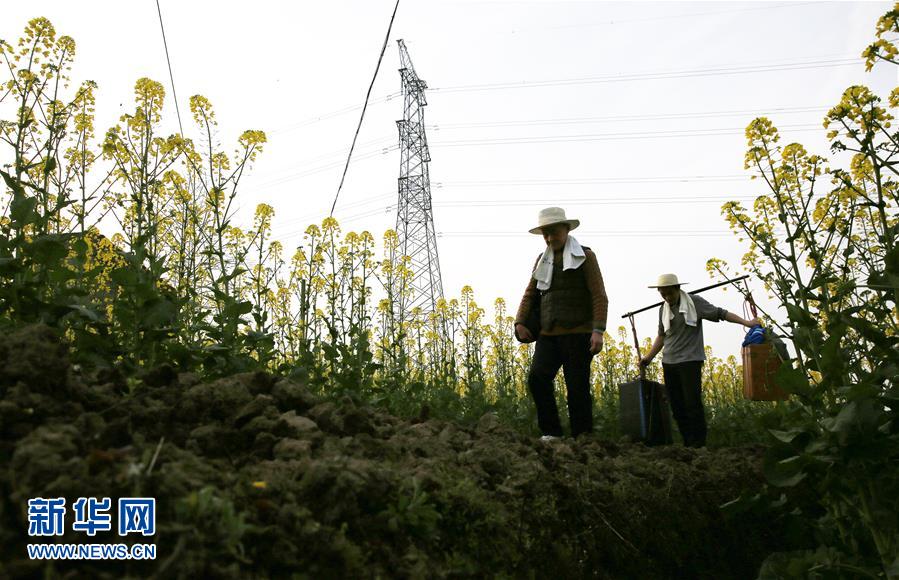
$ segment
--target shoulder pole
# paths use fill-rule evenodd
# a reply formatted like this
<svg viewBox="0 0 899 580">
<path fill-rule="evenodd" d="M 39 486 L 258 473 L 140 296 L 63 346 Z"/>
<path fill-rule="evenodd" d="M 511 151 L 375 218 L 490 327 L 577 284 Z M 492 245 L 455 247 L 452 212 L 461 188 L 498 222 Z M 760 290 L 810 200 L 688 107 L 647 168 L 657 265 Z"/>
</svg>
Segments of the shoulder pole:
<svg viewBox="0 0 899 580">
<path fill-rule="evenodd" d="M 734 284 L 749 277 L 747 274 L 739 277 L 714 284 L 689 292 L 690 295 L 694 295 L 712 289 L 729 284 Z M 644 311 L 649 310 L 662 305 L 664 303 L 660 301 L 656 303 L 634 311 L 623 314 L 621 318 L 627 318 Z"/>
<path fill-rule="evenodd" d="M 645 379 L 645 368 L 640 365 L 641 358 L 641 353 L 633 315 L 628 317 L 630 321 L 636 351 L 637 363 L 640 375 L 640 380 Z"/>
</svg>

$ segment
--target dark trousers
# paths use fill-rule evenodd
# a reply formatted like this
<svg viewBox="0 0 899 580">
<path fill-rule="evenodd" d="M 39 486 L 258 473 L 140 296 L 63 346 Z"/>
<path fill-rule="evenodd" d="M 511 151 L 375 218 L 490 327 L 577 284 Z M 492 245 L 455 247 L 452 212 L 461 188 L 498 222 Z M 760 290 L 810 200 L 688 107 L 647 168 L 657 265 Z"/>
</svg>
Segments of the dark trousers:
<svg viewBox="0 0 899 580">
<path fill-rule="evenodd" d="M 701 383 L 701 377 L 703 361 L 690 361 L 681 363 L 669 364 L 663 363 L 663 372 L 665 385 L 672 411 L 684 441 L 684 445 L 688 447 L 701 447 L 705 446 L 707 434 L 707 426 L 702 402 Z"/>
<path fill-rule="evenodd" d="M 590 352 L 590 333 L 580 333 L 555 336 L 540 336 L 536 342 L 534 355 L 528 377 L 528 387 L 536 405 L 539 428 L 544 435 L 562 436 L 562 430 L 554 394 L 554 378 L 562 366 L 567 392 L 567 400 L 572 436 L 592 432 L 593 425 L 592 408 L 592 399 L 589 379 L 592 356 Z"/>
</svg>

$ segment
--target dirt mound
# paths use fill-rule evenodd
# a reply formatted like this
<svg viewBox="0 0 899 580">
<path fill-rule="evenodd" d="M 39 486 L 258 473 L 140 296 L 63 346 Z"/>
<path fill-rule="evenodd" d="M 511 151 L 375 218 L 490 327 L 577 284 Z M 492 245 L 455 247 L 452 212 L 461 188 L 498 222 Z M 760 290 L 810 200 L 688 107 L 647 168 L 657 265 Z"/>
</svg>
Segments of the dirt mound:
<svg viewBox="0 0 899 580">
<path fill-rule="evenodd" d="M 302 384 L 263 373 L 246 373 L 204 383 L 195 375 L 162 367 L 131 378 L 108 373 L 84 378 L 70 368 L 61 342 L 43 327 L 30 327 L 0 339 L 0 356 L 7 366 L 0 373 L 0 464 L 12 466 L 0 472 L 0 577 L 28 577 L 50 573 L 106 577 L 440 577 L 479 575 L 621 578 L 752 577 L 776 539 L 765 521 L 723 519 L 719 505 L 760 484 L 760 449 L 691 450 L 678 447 L 653 448 L 589 438 L 543 443 L 516 433 L 488 414 L 473 428 L 438 420 L 406 422 L 345 397 L 331 402 L 313 396 Z M 78 497 L 157 497 L 156 561 L 38 563 L 27 560 L 27 499 L 37 497 L 66 497 L 70 504 Z M 68 530 L 60 542 L 81 543 L 90 538 Z M 91 542 L 120 543 L 118 535 L 98 533 Z"/>
</svg>

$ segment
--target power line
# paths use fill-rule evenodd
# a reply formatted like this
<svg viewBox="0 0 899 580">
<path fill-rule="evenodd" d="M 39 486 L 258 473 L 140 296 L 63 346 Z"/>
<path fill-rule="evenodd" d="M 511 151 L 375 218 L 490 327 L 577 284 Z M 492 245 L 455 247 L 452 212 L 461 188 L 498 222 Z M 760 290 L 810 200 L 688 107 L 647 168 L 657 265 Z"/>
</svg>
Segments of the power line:
<svg viewBox="0 0 899 580">
<path fill-rule="evenodd" d="M 339 161 L 319 166 L 267 182 L 260 184 L 256 189 L 264 189 L 290 182 L 291 181 L 340 167 L 344 162 Z M 357 155 L 352 161 L 355 162 L 373 158 L 379 155 L 384 155 L 399 149 L 398 144 L 391 147 L 361 155 Z"/>
<path fill-rule="evenodd" d="M 300 121 L 274 130 L 270 132 L 273 136 L 289 132 L 318 122 L 336 117 L 362 109 L 362 105 L 352 105 L 343 108 L 328 112 L 318 116 L 309 118 L 304 121 Z M 397 91 L 369 101 L 369 106 L 373 105 L 384 104 L 401 95 L 401 91 Z"/>
<path fill-rule="evenodd" d="M 395 207 L 395 205 L 389 205 L 385 207 L 380 207 L 355 214 L 338 219 L 338 223 L 342 225 L 353 222 L 366 217 L 370 217 L 382 213 L 390 213 Z M 285 238 L 304 233 L 310 223 L 302 229 L 292 230 L 282 234 L 277 232 L 281 230 L 273 228 L 273 236 L 285 237 Z"/>
<path fill-rule="evenodd" d="M 514 126 L 531 123 L 538 124 L 562 124 L 578 122 L 665 119 L 682 119 L 705 118 L 757 113 L 764 114 L 824 111 L 829 110 L 830 106 L 820 107 L 762 108 L 739 111 L 726 111 L 695 113 L 674 113 L 650 115 L 616 115 L 612 116 L 554 119 L 543 119 L 516 121 L 477 123 L 441 124 L 428 125 L 429 129 L 439 130 L 447 128 L 454 128 Z M 363 105 L 354 105 L 333 111 L 293 124 L 267 132 L 271 135 L 280 135 L 315 123 L 359 110 Z M 401 95 L 401 92 L 395 92 L 369 102 L 369 106 L 386 103 Z"/>
<path fill-rule="evenodd" d="M 509 145 L 528 144 L 565 143 L 626 140 L 653 138 L 678 138 L 723 136 L 744 134 L 744 127 L 724 128 L 634 132 L 624 132 L 574 135 L 552 135 L 536 137 L 516 137 L 437 141 L 429 143 L 429 148 Z M 259 184 L 258 189 L 269 188 L 338 167 L 342 163 L 337 162 L 326 164 Z M 780 131 L 803 132 L 816 131 L 820 129 L 819 124 L 796 124 L 779 126 Z M 357 161 L 367 159 L 398 150 L 398 145 L 355 157 Z"/>
<path fill-rule="evenodd" d="M 449 129 L 486 128 L 530 126 L 548 126 L 578 124 L 586 124 L 604 122 L 661 120 L 670 119 L 693 119 L 731 117 L 747 115 L 755 115 L 792 114 L 810 112 L 825 112 L 831 107 L 814 107 L 762 108 L 747 110 L 718 111 L 699 113 L 673 113 L 629 115 L 617 115 L 594 117 L 577 117 L 546 119 L 494 121 L 486 122 L 458 123 L 437 124 L 431 125 L 427 128 L 437 131 Z"/>
<path fill-rule="evenodd" d="M 479 187 L 483 186 L 498 187 L 543 186 L 543 185 L 564 186 L 591 185 L 606 183 L 676 183 L 699 182 L 727 182 L 744 180 L 745 176 L 737 174 L 730 175 L 662 176 L 645 177 L 624 176 L 601 178 L 547 179 L 514 179 L 492 180 L 466 180 L 442 182 L 434 182 L 434 188 Z M 261 183 L 257 188 L 263 188 L 288 182 L 298 175 L 294 174 Z M 396 150 L 397 146 L 372 152 L 356 157 L 357 161 L 367 159 Z M 332 163 L 303 173 L 307 174 L 334 167 L 340 163 Z"/>
<path fill-rule="evenodd" d="M 568 25 L 553 27 L 549 27 L 550 30 L 555 29 L 585 28 L 639 22 L 644 22 L 673 19 L 726 14 L 759 10 L 769 10 L 802 6 L 802 7 L 823 3 L 821 2 L 795 2 L 785 4 L 775 5 L 766 3 L 764 6 L 756 6 L 715 11 L 678 14 L 661 16 L 612 20 L 604 22 L 594 23 Z"/>
<path fill-rule="evenodd" d="M 432 144 L 437 147 L 480 146 L 546 143 L 581 142 L 594 141 L 644 139 L 648 137 L 657 138 L 669 138 L 722 136 L 745 133 L 745 127 L 733 128 L 659 131 L 591 134 L 571 135 L 555 135 L 539 137 L 518 137 L 438 141 Z M 778 130 L 790 130 L 796 132 L 820 130 L 820 124 L 802 124 L 800 125 L 782 125 Z"/>
<path fill-rule="evenodd" d="M 395 192 L 389 192 L 340 206 L 342 210 L 353 209 L 357 209 L 369 205 L 378 203 L 382 203 L 386 200 L 395 198 Z M 302 222 L 307 222 L 316 219 L 325 213 L 323 212 L 309 212 L 277 223 L 280 228 Z M 377 211 L 384 209 L 383 205 L 377 208 Z M 342 222 L 344 218 L 338 216 L 338 221 Z M 394 206 L 392 204 L 386 208 L 389 209 Z"/>
<path fill-rule="evenodd" d="M 330 215 L 333 215 L 334 210 L 347 173 L 352 155 L 365 114 L 373 86 L 383 58 L 392 28 L 400 0 L 396 0 L 395 6 L 390 21 L 388 28 L 377 63 L 376 68 L 366 95 L 361 115 L 352 142 L 340 182 L 331 208 Z"/>
<path fill-rule="evenodd" d="M 296 170 L 296 166 L 304 166 L 319 161 L 323 161 L 331 158 L 342 157 L 347 152 L 342 148 L 338 150 L 334 150 L 311 157 L 305 158 L 295 163 L 288 169 L 283 169 L 253 174 L 257 179 L 277 179 L 285 175 L 289 175 Z M 384 153 L 385 145 L 394 144 L 396 138 L 389 137 L 385 137 L 365 142 L 358 145 L 360 152 L 370 153 L 379 152 Z"/>
<path fill-rule="evenodd" d="M 543 87 L 566 86 L 584 84 L 597 84 L 638 81 L 689 78 L 708 76 L 717 76 L 816 69 L 862 64 L 857 57 L 856 58 L 838 59 L 804 62 L 793 62 L 780 64 L 725 67 L 649 73 L 640 73 L 583 77 L 537 81 L 526 81 L 461 85 L 435 88 L 430 90 L 438 94 L 465 92 Z"/>
<path fill-rule="evenodd" d="M 502 83 L 450 86 L 439 89 L 428 89 L 443 92 L 458 92 L 471 89 L 486 90 L 495 87 L 520 88 L 536 83 L 544 84 L 562 82 L 611 82 L 627 80 L 652 80 L 656 78 L 683 78 L 684 74 L 692 71 L 658 71 L 654 73 L 639 73 L 640 78 L 630 78 L 635 75 L 614 75 L 578 77 L 571 79 L 511 82 Z M 792 61 L 777 61 L 764 65 L 723 65 L 716 69 L 692 69 L 693 74 L 697 71 L 721 71 L 721 75 L 733 72 L 753 73 L 795 69 L 789 68 L 770 68 L 774 67 L 791 67 L 810 68 L 804 65 L 815 65 L 811 68 L 821 68 L 841 66 L 861 63 L 855 53 L 842 53 L 848 56 L 839 58 L 809 57 L 818 60 Z M 352 105 L 326 113 L 274 130 L 272 135 L 290 131 L 341 115 L 353 112 L 360 109 L 361 105 Z M 379 104 L 386 103 L 401 95 L 401 92 L 393 92 L 370 102 L 370 104 Z"/>
<path fill-rule="evenodd" d="M 657 176 L 627 176 L 562 179 L 516 179 L 494 180 L 476 180 L 439 182 L 435 185 L 442 188 L 487 186 L 492 187 L 516 187 L 533 185 L 537 186 L 550 185 L 556 186 L 575 185 L 588 185 L 608 183 L 615 184 L 650 183 L 716 182 L 724 182 L 748 180 L 748 176 L 740 174 L 732 174 L 730 175 Z"/>
<path fill-rule="evenodd" d="M 754 201 L 759 195 L 732 195 L 720 197 L 679 195 L 671 196 L 654 194 L 613 198 L 569 199 L 553 198 L 549 199 L 511 200 L 462 200 L 434 202 L 435 207 L 484 207 L 537 206 L 550 204 L 585 205 L 642 205 L 647 204 L 658 205 L 671 204 L 724 203 L 728 201 Z M 341 225 L 380 214 L 387 214 L 396 208 L 395 204 L 389 204 L 337 219 Z M 509 235 L 518 235 L 513 232 L 480 232 L 479 235 L 494 237 L 501 237 Z M 288 237 L 305 232 L 305 228 L 278 234 L 280 229 L 273 231 L 273 235 Z M 478 233 L 464 232 L 445 232 L 437 235 L 458 236 Z M 291 222 L 302 221 L 303 218 L 297 218 L 288 222 L 281 223 L 281 227 Z M 633 235 L 642 235 L 642 232 L 634 231 Z M 310 219 L 315 214 L 309 214 Z"/>
<path fill-rule="evenodd" d="M 643 237 L 715 237 L 735 235 L 733 232 L 725 230 L 707 230 L 703 231 L 689 230 L 678 231 L 674 230 L 626 230 L 614 231 L 607 230 L 603 231 L 588 231 L 580 232 L 581 235 L 585 235 L 601 237 L 632 237 L 636 236 Z M 529 232 L 498 232 L 464 231 L 452 231 L 450 232 L 438 232 L 437 237 L 461 237 L 484 238 L 523 237 L 533 237 Z"/>
<path fill-rule="evenodd" d="M 157 8 L 164 46 L 170 79 L 172 87 L 173 99 L 174 100 L 179 127 L 180 132 L 183 137 L 184 134 L 183 126 L 180 115 L 180 111 L 177 98 L 169 53 L 168 49 L 159 0 L 156 0 Z"/>
<path fill-rule="evenodd" d="M 572 206 L 608 205 L 681 204 L 704 203 L 724 203 L 728 201 L 746 201 L 755 200 L 758 196 L 695 197 L 691 196 L 671 197 L 665 196 L 640 198 L 628 197 L 597 199 L 561 199 L 515 200 L 481 200 L 447 201 L 435 202 L 434 206 L 443 207 L 493 207 L 532 206 L 554 204 L 564 204 Z"/>
<path fill-rule="evenodd" d="M 633 115 L 594 117 L 578 117 L 555 119 L 508 121 L 477 123 L 442 124 L 427 126 L 432 130 L 489 127 L 544 126 L 581 124 L 586 124 L 594 122 L 617 121 L 636 121 L 666 119 L 689 119 L 723 117 L 765 113 L 771 114 L 780 113 L 787 114 L 828 110 L 828 107 L 796 107 L 792 108 L 774 108 L 750 110 L 708 112 L 704 113 L 675 113 L 651 115 Z M 375 146 L 382 154 L 388 152 L 383 146 L 394 141 L 394 137 L 384 137 L 361 143 L 361 147 Z M 298 165 L 302 166 L 311 162 L 326 159 L 343 155 L 344 150 L 335 150 L 302 160 Z M 256 178 L 261 179 L 268 177 L 277 180 L 284 177 L 284 170 L 266 174 L 255 174 Z M 332 163 L 322 167 L 323 170 L 333 167 Z M 377 152 L 369 151 L 372 155 Z"/>
<path fill-rule="evenodd" d="M 526 205 L 540 203 L 563 203 L 592 204 L 625 201 L 638 202 L 642 200 L 647 200 L 663 202 L 667 200 L 685 201 L 726 201 L 731 199 L 750 200 L 759 196 L 736 196 L 714 197 L 677 194 L 671 195 L 656 193 L 628 194 L 626 198 L 599 198 L 594 196 L 589 198 L 562 198 L 528 199 L 515 197 L 515 199 L 491 198 L 444 200 L 433 202 L 437 205 L 448 206 L 465 206 L 469 205 L 502 206 Z M 384 193 L 348 204 L 344 208 L 355 208 L 373 204 L 393 197 L 392 193 Z M 282 225 L 298 222 L 318 216 L 318 211 L 298 216 L 282 222 Z M 611 183 L 646 183 L 637 179 L 632 181 L 620 180 Z M 660 181 L 655 183 L 679 183 L 685 180 Z M 393 209 L 395 205 L 391 204 L 378 209 Z M 749 182 L 748 176 L 741 176 L 741 181 Z M 546 182 L 551 185 L 565 185 L 564 181 L 557 184 Z M 721 181 L 738 181 L 729 178 Z"/>
<path fill-rule="evenodd" d="M 381 151 L 384 145 L 390 144 L 395 142 L 395 139 L 390 137 L 383 137 L 385 138 L 374 139 L 361 144 L 360 143 L 360 148 L 370 148 L 371 150 L 366 152 Z M 343 155 L 345 150 L 341 149 L 339 150 L 335 150 L 302 160 L 301 165 L 311 162 L 322 160 Z"/>
<path fill-rule="evenodd" d="M 434 202 L 434 205 L 444 207 L 465 207 L 469 206 L 488 207 L 503 207 L 519 205 L 527 206 L 548 204 L 593 205 L 628 203 L 708 203 L 723 202 L 731 200 L 748 201 L 756 199 L 755 195 L 746 195 L 719 197 L 672 195 L 667 195 L 656 193 L 644 193 L 640 194 L 630 194 L 625 198 L 563 198 L 527 199 L 517 198 L 512 200 L 495 198 L 479 198 L 475 200 L 445 200 Z M 342 209 L 354 209 L 381 202 L 393 197 L 393 193 L 385 193 L 363 199 L 344 205 Z M 279 222 L 279 228 L 314 219 L 321 214 L 317 212 L 311 212 Z M 367 210 L 361 214 L 353 214 L 351 218 L 365 217 L 395 209 L 394 203 Z M 628 180 L 618 178 L 610 183 L 653 183 L 652 178 Z M 733 177 L 737 177 L 748 182 L 748 176 L 721 176 L 720 181 L 738 181 Z M 671 181 L 656 181 L 656 183 L 678 183 L 691 180 L 689 178 L 671 178 Z M 555 185 L 574 185 L 574 183 L 567 184 L 563 181 L 553 182 L 548 181 L 544 184 Z M 448 188 L 457 187 L 455 183 L 445 185 Z M 503 185 L 503 182 L 491 182 L 491 185 Z M 341 224 L 346 218 L 339 217 Z"/>
</svg>

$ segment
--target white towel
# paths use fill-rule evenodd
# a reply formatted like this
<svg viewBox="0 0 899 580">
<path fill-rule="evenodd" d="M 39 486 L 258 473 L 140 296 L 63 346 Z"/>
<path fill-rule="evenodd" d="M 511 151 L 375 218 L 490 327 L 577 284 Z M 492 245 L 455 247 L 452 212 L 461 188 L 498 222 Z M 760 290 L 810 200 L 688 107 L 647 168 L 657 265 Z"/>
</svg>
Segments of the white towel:
<svg viewBox="0 0 899 580">
<path fill-rule="evenodd" d="M 552 280 L 554 259 L 554 252 L 548 244 L 533 274 L 533 278 L 537 281 L 537 289 L 544 291 L 550 288 Z M 585 252 L 579 243 L 574 237 L 569 235 L 562 251 L 563 265 L 563 270 L 575 269 L 581 266 L 584 262 L 586 258 Z"/>
<path fill-rule="evenodd" d="M 692 299 L 687 292 L 681 289 L 678 312 L 684 314 L 685 322 L 688 326 L 697 326 L 697 313 Z M 675 314 L 671 310 L 670 306 L 666 300 L 663 305 L 662 316 L 663 329 L 667 332 L 670 327 L 670 321 L 674 318 Z"/>
</svg>

